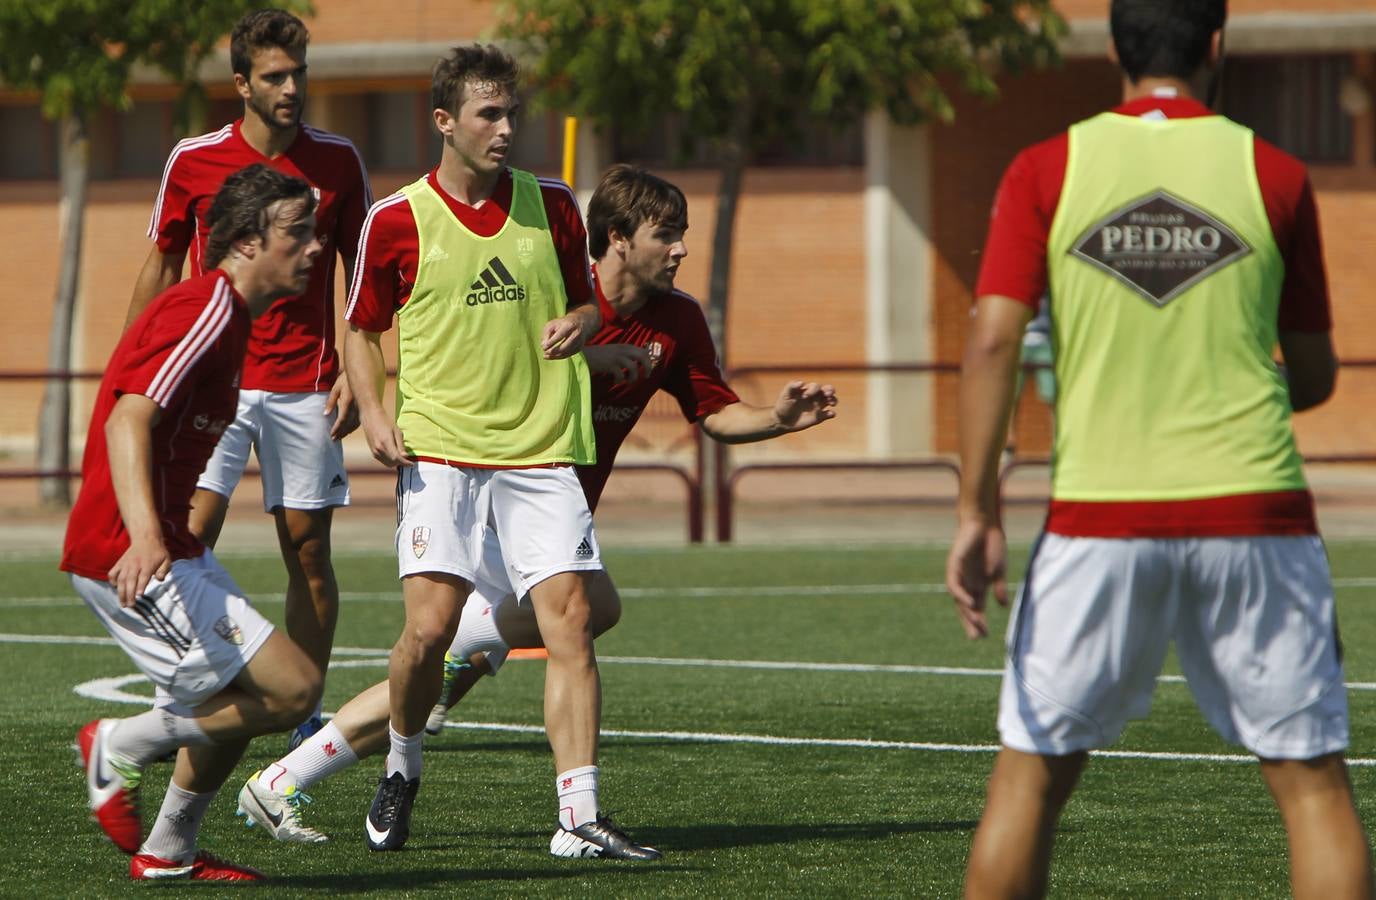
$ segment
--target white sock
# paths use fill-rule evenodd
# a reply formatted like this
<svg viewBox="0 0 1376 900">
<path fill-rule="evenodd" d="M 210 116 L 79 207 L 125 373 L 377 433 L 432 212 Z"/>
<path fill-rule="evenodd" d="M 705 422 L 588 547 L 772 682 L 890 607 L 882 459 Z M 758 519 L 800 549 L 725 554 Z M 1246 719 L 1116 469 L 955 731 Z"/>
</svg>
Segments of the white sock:
<svg viewBox="0 0 1376 900">
<path fill-rule="evenodd" d="M 184 745 L 212 744 L 194 717 L 172 707 L 161 707 L 123 719 L 110 731 L 106 750 L 120 756 L 141 768 Z"/>
<path fill-rule="evenodd" d="M 421 773 L 423 730 L 412 736 L 403 736 L 396 732 L 389 723 L 388 729 L 390 741 L 390 748 L 386 761 L 385 773 L 388 776 L 399 771 L 403 778 L 408 781 L 419 777 Z"/>
<path fill-rule="evenodd" d="M 197 836 L 202 820 L 217 792 L 194 794 L 179 787 L 173 782 L 169 782 L 160 811 L 140 851 L 151 854 L 165 860 L 186 864 L 194 858 Z"/>
<path fill-rule="evenodd" d="M 500 657 L 492 668 L 494 673 L 506 656 L 510 648 L 497 629 L 492 605 L 470 602 L 465 604 L 458 629 L 451 650 L 461 661 L 468 662 L 476 652 L 481 652 Z M 490 666 L 493 661 L 489 655 Z"/>
<path fill-rule="evenodd" d="M 556 777 L 556 788 L 559 804 L 559 820 L 562 827 L 570 830 L 579 826 L 596 820 L 598 813 L 598 790 L 599 770 L 597 766 L 586 766 L 565 771 Z"/>
<path fill-rule="evenodd" d="M 264 769 L 259 779 L 259 784 L 285 794 L 292 786 L 304 789 L 357 763 L 358 757 L 335 723 L 331 722 L 277 762 Z"/>
</svg>

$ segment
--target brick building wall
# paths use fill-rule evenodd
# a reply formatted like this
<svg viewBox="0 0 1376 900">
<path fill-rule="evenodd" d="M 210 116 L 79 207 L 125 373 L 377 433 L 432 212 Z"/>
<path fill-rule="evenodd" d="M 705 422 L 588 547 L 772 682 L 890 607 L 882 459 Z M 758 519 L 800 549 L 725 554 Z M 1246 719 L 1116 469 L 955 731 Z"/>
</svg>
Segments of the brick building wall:
<svg viewBox="0 0 1376 900">
<path fill-rule="evenodd" d="M 862 362 L 867 358 L 863 296 L 866 274 L 864 169 L 853 167 L 753 169 L 748 173 L 739 209 L 733 273 L 729 357 L 733 365 L 795 362 Z M 990 202 L 1001 172 L 1017 150 L 1117 101 L 1117 79 L 1106 61 L 1085 58 L 1068 60 L 1061 68 L 1005 81 L 1000 101 L 959 98 L 955 123 L 931 126 L 932 350 L 936 362 L 959 360 Z M 130 288 L 149 246 L 143 234 L 157 182 L 147 178 L 92 184 L 75 342 L 77 368 L 101 367 L 120 330 Z M 1376 357 L 1376 324 L 1364 296 L 1376 265 L 1370 253 L 1376 197 L 1372 120 L 1369 115 L 1359 125 L 1352 164 L 1314 168 L 1334 296 L 1337 345 L 1345 357 Z M 0 182 L 0 237 L 14 261 L 0 292 L 11 322 L 0 338 L 1 369 L 42 369 L 46 364 L 48 327 L 57 272 L 57 184 L 50 182 Z M 494 23 L 491 3 L 402 0 L 388 5 L 384 16 L 364 0 L 317 0 L 318 15 L 311 21 L 314 48 L 374 41 L 397 43 L 473 39 Z M 1376 397 L 1376 371 L 1345 371 L 1334 404 L 1299 418 L 1301 441 L 1309 452 L 1359 451 L 1376 446 L 1376 428 L 1364 414 Z M 838 424 L 764 448 L 743 448 L 742 453 L 864 454 L 865 386 L 860 378 L 839 378 L 843 418 Z M 685 291 L 706 296 L 717 177 L 708 170 L 664 172 L 687 190 L 691 208 L 690 254 L 679 280 Z M 31 382 L 6 382 L 0 412 L 0 451 L 29 446 L 42 386 Z M 1233 17 L 1274 12 L 1365 12 L 1370 0 L 1232 0 Z M 354 111 L 346 95 L 360 85 L 318 78 L 312 85 L 318 112 L 340 118 L 320 123 L 349 132 Z M 951 452 L 955 441 L 954 378 L 944 377 L 930 391 L 936 451 Z M 1028 453 L 1046 449 L 1050 418 L 1029 391 L 1017 418 L 1018 447 Z M 1058 5 L 1068 19 L 1104 20 L 1107 0 L 1064 0 Z M 786 375 L 743 380 L 737 385 L 751 402 L 768 403 Z M 419 168 L 373 173 L 379 197 L 411 178 Z M 377 79 L 366 89 L 423 88 L 424 77 Z M 84 429 L 90 387 L 77 391 L 75 430 Z M 662 424 L 667 440 L 679 426 Z M 225 84 L 217 84 L 212 93 L 227 97 Z M 323 100 L 345 97 L 331 109 Z M 0 102 L 29 102 L 12 96 Z"/>
</svg>

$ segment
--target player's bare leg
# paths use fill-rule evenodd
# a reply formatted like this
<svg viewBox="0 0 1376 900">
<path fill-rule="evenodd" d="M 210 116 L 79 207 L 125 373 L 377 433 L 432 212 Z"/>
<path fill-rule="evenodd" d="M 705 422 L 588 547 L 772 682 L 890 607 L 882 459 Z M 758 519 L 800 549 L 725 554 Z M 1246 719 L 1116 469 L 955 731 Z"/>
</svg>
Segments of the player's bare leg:
<svg viewBox="0 0 1376 900">
<path fill-rule="evenodd" d="M 472 587 L 468 582 L 454 575 L 432 572 L 406 576 L 402 582 L 406 616 L 403 630 L 391 652 L 389 668 L 390 715 L 392 729 L 407 736 L 421 733 L 429 711 L 438 697 L 441 682 L 444 653 L 450 645 L 458 625 L 464 602 Z"/>
<path fill-rule="evenodd" d="M 366 841 L 370 849 L 381 851 L 400 850 L 408 838 L 411 806 L 419 786 L 422 742 L 426 720 L 440 692 L 445 651 L 449 648 L 460 620 L 463 606 L 472 586 L 463 579 L 451 574 L 428 572 L 405 576 L 402 585 L 406 614 L 405 625 L 391 653 L 389 669 L 390 724 L 388 734 L 390 745 L 385 767 L 386 776 L 380 782 L 365 823 Z"/>
<path fill-rule="evenodd" d="M 1061 756 L 1042 756 L 1024 753 L 1004 747 L 998 755 L 988 784 L 986 805 L 972 845 L 965 881 L 966 898 L 1025 898 L 1045 896 L 1056 822 L 1084 767 L 1088 755 L 1082 752 Z"/>
<path fill-rule="evenodd" d="M 595 658 L 587 584 L 589 576 L 576 572 L 565 572 L 554 575 L 534 586 L 530 593 L 538 628 L 549 656 L 544 696 L 545 724 L 557 771 L 596 765 L 601 703 L 600 679 Z"/>
<path fill-rule="evenodd" d="M 1364 900 L 1373 896 L 1372 864 L 1368 840 L 1355 808 L 1346 766 L 1341 753 L 1335 753 L 1312 760 L 1261 760 L 1262 774 L 1279 808 L 1288 835 L 1292 891 L 1297 900 L 1320 898 Z"/>
<path fill-rule="evenodd" d="M 285 621 L 287 633 L 309 656 L 324 676 L 327 671 L 338 613 L 338 589 L 331 561 L 330 533 L 333 509 L 329 508 L 307 510 L 276 507 L 273 512 L 281 553 L 288 575 L 288 583 L 285 598 Z M 317 707 L 293 730 L 288 747 L 293 749 L 324 725 Z"/>
<path fill-rule="evenodd" d="M 321 685 L 317 672 L 302 651 L 281 632 L 273 632 L 229 686 L 192 709 L 175 703 L 121 720 L 95 721 L 78 736 L 89 767 L 103 769 L 101 758 L 112 766 L 106 781 L 127 792 L 126 803 L 98 820 L 118 846 L 135 855 L 131 870 L 137 878 L 144 867 L 167 869 L 169 861 L 193 857 L 201 821 L 216 792 L 230 774 L 251 737 L 287 729 L 318 701 Z M 142 770 L 149 762 L 180 747 L 176 767 L 158 816 L 146 839 L 139 842 L 140 827 L 136 792 Z"/>
<path fill-rule="evenodd" d="M 307 654 L 323 673 L 327 668 L 338 614 L 339 594 L 331 559 L 330 535 L 333 509 L 329 508 L 306 510 L 277 507 L 273 512 L 281 551 L 288 574 L 285 613 L 286 628 L 289 635 Z"/>
</svg>

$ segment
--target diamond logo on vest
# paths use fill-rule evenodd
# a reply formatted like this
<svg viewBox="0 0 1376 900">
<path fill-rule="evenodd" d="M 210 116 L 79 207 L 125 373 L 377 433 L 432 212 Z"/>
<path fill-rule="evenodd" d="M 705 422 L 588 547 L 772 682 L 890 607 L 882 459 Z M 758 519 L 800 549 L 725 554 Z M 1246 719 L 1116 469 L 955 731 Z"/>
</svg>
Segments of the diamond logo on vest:
<svg viewBox="0 0 1376 900">
<path fill-rule="evenodd" d="M 1182 293 L 1234 261 L 1250 254 L 1253 249 L 1234 231 L 1211 214 L 1166 191 L 1158 190 L 1126 205 L 1090 227 L 1074 244 L 1069 253 L 1118 279 L 1154 305 L 1162 308 Z"/>
</svg>

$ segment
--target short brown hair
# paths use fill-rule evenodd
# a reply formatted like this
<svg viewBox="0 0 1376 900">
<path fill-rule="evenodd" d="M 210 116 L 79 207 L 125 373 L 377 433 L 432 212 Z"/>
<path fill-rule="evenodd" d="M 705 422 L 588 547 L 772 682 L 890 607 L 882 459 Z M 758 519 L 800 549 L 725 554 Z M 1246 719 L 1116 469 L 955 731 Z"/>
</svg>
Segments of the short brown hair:
<svg viewBox="0 0 1376 900">
<path fill-rule="evenodd" d="M 314 210 L 316 201 L 310 185 L 302 179 L 287 175 L 260 163 L 255 163 L 230 175 L 216 194 L 207 213 L 207 222 L 210 228 L 205 255 L 205 266 L 212 269 L 223 260 L 235 242 L 255 236 L 264 237 L 271 223 L 267 213 L 268 208 L 278 201 L 304 200 L 303 218 Z"/>
<path fill-rule="evenodd" d="M 232 73 L 248 78 L 251 73 L 252 57 L 256 51 L 266 48 L 280 48 L 287 51 L 304 51 L 309 41 L 309 33 L 303 22 L 295 16 L 283 10 L 268 8 L 247 13 L 238 21 L 231 35 L 230 52 Z"/>
<path fill-rule="evenodd" d="M 491 83 L 511 95 L 516 92 L 520 71 L 516 61 L 508 54 L 493 44 L 474 44 L 453 48 L 435 64 L 432 74 L 432 109 L 443 109 L 455 115 L 464 99 L 464 85 Z"/>
<path fill-rule="evenodd" d="M 606 254 L 610 241 L 609 232 L 614 229 L 621 235 L 629 237 L 645 222 L 666 225 L 686 230 L 688 226 L 686 200 L 681 190 L 671 183 L 640 168 L 625 164 L 617 164 L 606 171 L 589 202 L 587 216 L 590 255 L 599 260 Z"/>
</svg>

